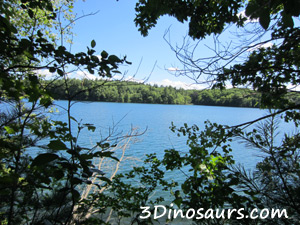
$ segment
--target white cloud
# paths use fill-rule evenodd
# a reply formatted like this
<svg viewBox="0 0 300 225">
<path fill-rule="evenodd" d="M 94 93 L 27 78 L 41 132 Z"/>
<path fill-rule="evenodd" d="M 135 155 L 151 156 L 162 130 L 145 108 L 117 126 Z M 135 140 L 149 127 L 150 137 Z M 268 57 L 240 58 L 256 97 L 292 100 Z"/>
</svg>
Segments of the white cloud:
<svg viewBox="0 0 300 225">
<path fill-rule="evenodd" d="M 102 60 L 102 56 L 100 55 L 96 55 L 97 58 L 101 61 Z"/>
<path fill-rule="evenodd" d="M 119 80 L 130 81 L 139 83 L 143 83 L 146 81 L 144 80 L 136 79 L 135 77 L 131 76 L 125 77 L 121 75 L 117 74 L 112 76 L 114 77 L 110 78 L 104 77 L 106 78 L 104 78 L 97 75 L 90 74 L 88 71 L 74 71 L 76 72 L 69 73 L 67 76 L 67 77 L 77 79 L 85 79 L 94 80 L 98 79 L 115 80 Z M 42 70 L 37 70 L 35 71 L 36 73 L 37 74 L 48 80 L 54 79 L 56 78 L 60 78 L 60 76 L 56 73 L 52 73 L 48 71 L 50 70 L 44 69 Z"/>
<path fill-rule="evenodd" d="M 166 70 L 171 71 L 173 72 L 174 71 L 179 71 L 181 69 L 174 67 L 176 68 L 173 67 L 171 67 Z"/>
<path fill-rule="evenodd" d="M 243 11 L 242 11 L 237 14 L 237 16 L 241 16 L 242 18 L 246 18 L 245 24 L 246 23 L 251 23 L 249 22 L 255 23 L 259 22 L 258 18 L 256 19 L 250 19 L 250 17 L 246 16 L 245 10 Z"/>
<path fill-rule="evenodd" d="M 287 86 L 287 90 L 288 89 L 292 91 L 296 91 L 299 92 L 300 90 L 300 86 L 296 85 L 288 84 Z"/>
<path fill-rule="evenodd" d="M 72 73 L 67 76 L 70 78 L 82 79 L 86 79 L 95 80 L 97 77 L 96 76 L 91 74 L 87 72 L 82 71 L 79 71 Z"/>
<path fill-rule="evenodd" d="M 265 43 L 254 45 L 255 46 L 248 49 L 246 50 L 250 52 L 261 48 L 265 48 L 272 47 L 274 44 L 271 42 L 267 42 Z"/>
<path fill-rule="evenodd" d="M 189 89 L 196 89 L 198 90 L 206 88 L 206 86 L 205 85 L 195 84 L 188 84 L 181 81 L 172 81 L 168 79 L 165 79 L 161 81 L 152 81 L 147 83 L 151 85 L 166 86 L 170 86 L 180 89 L 178 88 Z"/>
<path fill-rule="evenodd" d="M 132 76 L 129 76 L 125 78 L 122 80 L 129 81 L 140 83 L 144 83 L 145 81 L 144 80 L 136 79 L 136 78 Z M 114 77 L 115 79 L 115 76 Z"/>
<path fill-rule="evenodd" d="M 68 74 L 69 79 L 70 78 L 83 79 L 87 79 L 94 80 L 98 78 L 98 79 L 101 77 L 98 77 L 89 73 L 86 71 L 78 71 Z M 50 70 L 42 69 L 44 70 L 37 70 L 36 73 L 44 78 L 48 80 L 59 77 L 60 76 L 56 73 L 52 73 L 48 71 Z"/>
<path fill-rule="evenodd" d="M 177 89 L 182 88 L 187 90 L 194 89 L 200 90 L 208 87 L 206 85 L 194 84 L 188 84 L 184 82 L 180 81 L 174 81 L 167 79 L 165 79 L 161 81 L 155 81 L 147 82 L 147 84 L 154 85 L 162 86 L 166 87 L 167 86 L 171 86 L 177 88 Z M 91 74 L 86 71 L 78 71 L 72 73 L 68 75 L 69 78 L 84 79 L 91 79 L 89 80 L 101 79 L 101 77 L 97 76 Z M 146 81 L 144 80 L 139 80 L 132 76 L 124 77 L 120 75 L 116 75 L 111 79 L 113 80 L 117 80 L 122 79 L 126 81 L 130 81 L 139 83 L 143 83 Z M 37 70 L 36 73 L 43 76 L 46 79 L 52 79 L 57 77 L 59 76 L 55 73 L 51 73 L 47 70 Z M 180 70 L 177 68 L 170 68 L 167 70 L 172 69 L 169 71 L 175 71 Z"/>
<path fill-rule="evenodd" d="M 49 70 L 44 69 L 40 69 L 35 71 L 36 74 L 41 76 L 46 79 L 52 79 L 58 76 L 57 75 L 57 74 L 49 72 Z"/>
</svg>

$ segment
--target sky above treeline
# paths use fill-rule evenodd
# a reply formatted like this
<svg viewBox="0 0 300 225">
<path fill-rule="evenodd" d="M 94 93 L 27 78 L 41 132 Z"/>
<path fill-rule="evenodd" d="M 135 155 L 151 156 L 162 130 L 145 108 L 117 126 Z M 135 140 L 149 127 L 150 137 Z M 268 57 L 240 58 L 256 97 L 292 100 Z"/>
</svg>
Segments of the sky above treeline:
<svg viewBox="0 0 300 225">
<path fill-rule="evenodd" d="M 140 81 L 147 79 L 147 83 L 168 86 L 180 87 L 187 89 L 195 88 L 196 89 L 202 89 L 206 85 L 193 85 L 195 82 L 187 77 L 174 75 L 174 71 L 182 69 L 182 64 L 179 62 L 166 39 L 170 42 L 173 47 L 178 46 L 182 46 L 184 39 L 187 35 L 188 31 L 188 23 L 182 24 L 175 19 L 167 16 L 160 18 L 156 26 L 150 30 L 147 37 L 142 36 L 135 25 L 134 20 L 136 14 L 135 9 L 136 1 L 130 0 L 79 0 L 75 2 L 73 11 L 80 17 L 84 15 L 93 14 L 93 15 L 84 17 L 76 21 L 73 31 L 76 35 L 73 40 L 72 51 L 77 52 L 82 51 L 86 51 L 86 47 L 89 46 L 92 40 L 96 41 L 95 53 L 99 55 L 104 50 L 120 57 L 127 56 L 127 60 L 133 65 L 121 66 L 120 70 L 128 78 L 134 77 L 135 80 Z M 206 39 L 201 41 L 201 45 L 198 46 L 197 53 L 200 56 L 208 56 L 213 52 L 208 48 L 213 48 L 214 43 L 211 36 Z M 232 41 L 231 37 L 224 35 L 223 40 L 227 41 Z M 74 77 L 80 77 L 83 73 L 78 72 Z M 93 78 L 92 75 L 87 74 L 88 77 Z M 196 43 L 191 40 L 192 45 Z"/>
<path fill-rule="evenodd" d="M 181 65 L 176 58 L 175 54 L 171 49 L 168 43 L 164 40 L 164 36 L 169 29 L 169 33 L 165 37 L 171 41 L 172 45 L 181 45 L 188 31 L 188 24 L 182 24 L 175 19 L 167 16 L 162 17 L 154 28 L 150 30 L 149 34 L 146 38 L 140 34 L 134 22 L 136 1 L 129 0 L 87 0 L 85 1 L 79 0 L 75 2 L 73 11 L 77 14 L 78 17 L 90 14 L 94 15 L 84 17 L 76 21 L 73 31 L 75 35 L 73 40 L 72 51 L 76 52 L 81 51 L 85 51 L 87 46 L 89 46 L 92 40 L 96 40 L 96 54 L 100 54 L 103 49 L 110 54 L 114 54 L 120 57 L 127 56 L 127 60 L 133 64 L 126 66 L 121 66 L 120 70 L 128 77 L 133 77 L 137 80 L 143 80 L 147 79 L 147 83 L 162 85 L 169 85 L 177 87 L 190 88 L 193 81 L 185 77 L 175 77 L 173 71 L 181 67 Z M 75 77 L 82 75 L 79 72 Z M 197 88 L 195 85 L 191 87 Z"/>
</svg>

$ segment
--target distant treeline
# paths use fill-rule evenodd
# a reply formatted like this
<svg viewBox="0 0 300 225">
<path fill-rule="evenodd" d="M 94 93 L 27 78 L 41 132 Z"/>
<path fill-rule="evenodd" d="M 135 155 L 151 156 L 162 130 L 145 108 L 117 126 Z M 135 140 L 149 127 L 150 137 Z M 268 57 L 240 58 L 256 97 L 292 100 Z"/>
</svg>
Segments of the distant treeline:
<svg viewBox="0 0 300 225">
<path fill-rule="evenodd" d="M 90 101 L 115 102 L 132 103 L 172 104 L 191 104 L 200 105 L 223 106 L 248 107 L 259 107 L 260 95 L 252 90 L 246 89 L 241 89 L 237 88 L 224 90 L 191 90 L 177 89 L 173 87 L 160 87 L 156 85 L 150 85 L 127 81 L 112 81 L 106 82 L 102 80 L 93 80 L 85 79 L 81 80 L 77 79 L 70 79 L 68 82 L 68 91 L 73 100 Z M 68 95 L 65 84 L 63 80 L 57 80 L 55 81 L 46 81 L 48 92 L 49 90 L 54 99 L 66 100 Z"/>
</svg>

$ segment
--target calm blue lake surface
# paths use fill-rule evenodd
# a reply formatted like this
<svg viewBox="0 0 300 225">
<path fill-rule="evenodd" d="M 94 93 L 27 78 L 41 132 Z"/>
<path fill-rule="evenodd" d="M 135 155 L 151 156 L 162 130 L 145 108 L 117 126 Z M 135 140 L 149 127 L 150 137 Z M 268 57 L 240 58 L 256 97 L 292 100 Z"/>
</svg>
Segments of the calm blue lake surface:
<svg viewBox="0 0 300 225">
<path fill-rule="evenodd" d="M 95 143 L 108 134 L 110 128 L 115 125 L 117 130 L 116 133 L 121 132 L 126 133 L 133 127 L 138 127 L 141 133 L 146 130 L 145 134 L 138 137 L 138 142 L 131 144 L 129 149 L 125 152 L 128 157 L 135 157 L 141 159 L 145 157 L 145 154 L 156 153 L 160 157 L 162 157 L 165 149 L 173 148 L 183 151 L 187 151 L 186 138 L 179 138 L 169 128 L 172 122 L 178 127 L 182 127 L 185 122 L 190 126 L 196 123 L 200 128 L 204 126 L 204 121 L 209 120 L 220 124 L 235 125 L 252 120 L 267 114 L 267 111 L 253 108 L 220 107 L 187 105 L 170 105 L 148 104 L 114 103 L 92 102 L 77 102 L 72 108 L 72 114 L 78 121 L 82 120 L 82 123 L 93 123 L 97 128 L 93 133 L 84 129 L 80 136 L 80 144 L 89 146 Z M 253 168 L 258 161 L 258 153 L 256 150 L 247 148 L 239 142 L 235 142 L 233 145 L 234 150 L 233 155 L 237 163 L 241 163 L 247 168 Z M 56 101 L 57 106 L 67 107 L 67 101 Z M 57 116 L 61 119 L 67 116 L 62 109 L 58 108 L 61 113 Z M 121 170 L 129 170 L 128 164 L 125 163 Z M 284 130 L 288 128 L 287 125 L 283 124 Z"/>
<path fill-rule="evenodd" d="M 141 104 L 119 103 L 86 102 L 78 102 L 72 108 L 72 116 L 83 123 L 89 123 L 94 124 L 97 128 L 93 133 L 84 129 L 80 136 L 80 145 L 91 146 L 106 136 L 113 125 L 116 125 L 116 133 L 121 132 L 126 133 L 133 127 L 138 127 L 142 133 L 146 129 L 144 134 L 138 137 L 138 142 L 132 143 L 126 151 L 126 156 L 136 160 L 127 160 L 122 162 L 118 172 L 127 172 L 134 166 L 143 165 L 143 161 L 138 159 L 144 159 L 146 154 L 155 153 L 162 159 L 165 149 L 174 148 L 183 152 L 188 151 L 185 137 L 179 137 L 169 129 L 172 121 L 178 127 L 182 127 L 185 122 L 190 126 L 194 124 L 198 125 L 200 129 L 204 127 L 204 121 L 209 120 L 220 124 L 229 125 L 235 125 L 256 119 L 267 114 L 267 111 L 258 109 L 250 108 L 219 107 L 186 105 L 171 105 Z M 261 160 L 261 153 L 254 149 L 246 148 L 242 143 L 235 141 L 232 145 L 233 149 L 232 153 L 236 162 L 244 165 L 246 169 L 254 169 L 257 162 Z M 169 181 L 173 180 L 181 183 L 187 178 L 181 171 L 167 171 L 164 178 Z M 173 198 L 170 193 L 158 189 L 150 198 L 164 196 L 166 205 L 170 204 Z M 288 131 L 292 132 L 293 128 L 290 124 L 281 123 L 280 131 Z M 67 113 L 58 107 L 60 113 L 54 116 L 61 120 L 66 119 Z M 67 101 L 56 101 L 57 106 L 67 107 Z M 172 224 L 187 224 L 188 220 L 179 220 L 173 221 Z M 188 167 L 184 173 L 188 173 Z"/>
</svg>

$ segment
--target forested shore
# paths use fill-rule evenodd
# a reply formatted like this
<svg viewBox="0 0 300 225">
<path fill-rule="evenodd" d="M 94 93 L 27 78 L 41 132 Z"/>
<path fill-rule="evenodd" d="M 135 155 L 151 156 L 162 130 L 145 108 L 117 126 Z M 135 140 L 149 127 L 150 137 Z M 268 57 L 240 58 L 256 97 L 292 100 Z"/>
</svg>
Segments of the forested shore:
<svg viewBox="0 0 300 225">
<path fill-rule="evenodd" d="M 68 84 L 70 96 L 72 96 L 72 100 L 89 101 L 114 102 L 129 103 L 139 103 L 162 104 L 190 104 L 199 105 L 222 106 L 245 107 L 260 107 L 260 94 L 251 90 L 243 88 L 235 88 L 223 90 L 193 90 L 177 89 L 171 86 L 165 87 L 140 83 L 129 81 L 110 81 L 82 79 L 69 79 Z M 54 99 L 61 100 L 68 100 L 64 83 L 66 81 L 60 80 L 50 81 L 46 81 L 48 91 L 50 92 Z"/>
</svg>

